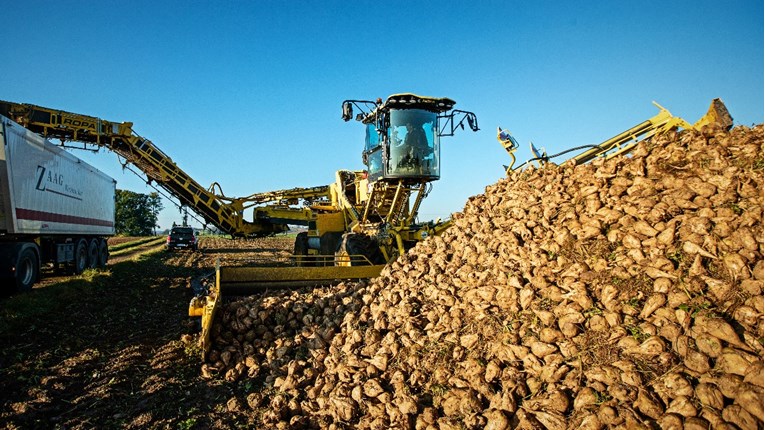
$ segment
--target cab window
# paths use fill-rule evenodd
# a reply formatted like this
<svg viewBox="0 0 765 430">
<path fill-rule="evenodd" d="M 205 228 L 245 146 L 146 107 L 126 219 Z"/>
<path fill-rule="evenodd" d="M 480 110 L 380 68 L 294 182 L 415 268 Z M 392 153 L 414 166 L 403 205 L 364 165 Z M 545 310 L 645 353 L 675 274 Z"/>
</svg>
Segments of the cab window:
<svg viewBox="0 0 765 430">
<path fill-rule="evenodd" d="M 390 125 L 388 132 L 389 149 L 385 167 L 385 177 L 439 178 L 440 174 L 440 152 L 438 130 L 438 120 L 437 113 L 416 109 L 408 110 L 391 110 L 390 115 Z"/>
</svg>

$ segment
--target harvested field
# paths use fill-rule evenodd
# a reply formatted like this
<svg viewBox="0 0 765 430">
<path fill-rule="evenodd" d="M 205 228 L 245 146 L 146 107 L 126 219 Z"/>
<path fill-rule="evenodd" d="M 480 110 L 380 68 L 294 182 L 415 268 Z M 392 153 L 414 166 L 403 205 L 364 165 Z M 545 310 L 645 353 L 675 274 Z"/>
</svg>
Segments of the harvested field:
<svg viewBox="0 0 765 430">
<path fill-rule="evenodd" d="M 231 395 L 245 395 L 244 388 L 219 381 L 207 381 L 200 377 L 200 351 L 190 342 L 181 341 L 195 329 L 186 316 L 192 294 L 188 286 L 192 277 L 208 273 L 217 258 L 254 258 L 292 249 L 294 238 L 282 237 L 249 242 L 203 237 L 198 252 L 167 252 L 148 241 L 150 247 L 121 261 L 114 257 L 106 270 L 89 270 L 79 277 L 48 277 L 27 294 L 0 299 L 0 406 L 0 428 L 18 429 L 39 428 L 89 429 L 96 428 L 236 428 L 252 420 L 246 415 L 228 413 L 226 404 Z"/>
</svg>

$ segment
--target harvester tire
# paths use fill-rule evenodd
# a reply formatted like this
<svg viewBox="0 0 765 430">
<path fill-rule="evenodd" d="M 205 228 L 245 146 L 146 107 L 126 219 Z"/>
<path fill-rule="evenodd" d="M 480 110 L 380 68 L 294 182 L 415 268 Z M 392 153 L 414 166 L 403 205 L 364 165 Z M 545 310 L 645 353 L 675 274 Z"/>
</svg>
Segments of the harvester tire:
<svg viewBox="0 0 765 430">
<path fill-rule="evenodd" d="M 325 266 L 334 266 L 335 252 L 337 251 L 338 247 L 342 241 L 343 236 L 343 232 L 327 232 L 320 236 L 320 245 L 319 254 L 324 257 L 319 257 L 316 265 Z"/>
<path fill-rule="evenodd" d="M 348 233 L 343 236 L 343 239 L 340 244 L 340 250 L 346 252 L 349 256 L 361 255 L 365 256 L 371 264 L 384 264 L 385 262 L 384 258 L 375 240 L 364 234 L 352 233 Z M 356 259 L 352 259 L 351 264 L 353 266 L 364 265 L 369 264 L 365 261 L 359 261 Z"/>
<path fill-rule="evenodd" d="M 296 264 L 303 267 L 312 265 L 313 264 L 306 259 L 302 258 L 308 255 L 308 232 L 302 232 L 297 234 L 295 241 L 294 249 L 294 253 Z"/>
</svg>

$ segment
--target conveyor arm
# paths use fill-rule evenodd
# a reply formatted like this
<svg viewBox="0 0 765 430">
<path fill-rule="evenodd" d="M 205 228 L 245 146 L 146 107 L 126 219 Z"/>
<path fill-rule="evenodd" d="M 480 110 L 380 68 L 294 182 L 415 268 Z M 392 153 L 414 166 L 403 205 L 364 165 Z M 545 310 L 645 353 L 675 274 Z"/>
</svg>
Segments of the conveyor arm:
<svg viewBox="0 0 765 430">
<path fill-rule="evenodd" d="M 571 158 L 578 164 L 583 164 L 589 162 L 598 157 L 610 158 L 622 154 L 631 152 L 639 142 L 650 138 L 657 134 L 663 133 L 674 128 L 695 129 L 699 130 L 705 126 L 713 124 L 727 129 L 732 126 L 732 118 L 722 101 L 718 98 L 713 100 L 707 113 L 698 121 L 692 125 L 681 118 L 674 116 L 666 109 L 654 101 L 654 105 L 659 109 L 659 113 L 653 117 Z M 514 153 L 518 146 L 514 139 L 504 130 L 499 128 L 497 138 L 510 155 L 514 164 L 515 160 Z M 535 156 L 545 161 L 556 156 L 539 156 L 535 151 Z M 512 163 L 506 170 L 508 174 L 514 169 Z"/>
<path fill-rule="evenodd" d="M 256 237 L 269 235 L 288 230 L 285 224 L 271 222 L 267 219 L 254 219 L 252 223 L 243 219 L 244 208 L 271 201 L 317 198 L 327 195 L 329 187 L 302 188 L 258 194 L 243 198 L 230 198 L 204 188 L 179 167 L 165 154 L 149 140 L 141 137 L 132 130 L 132 122 L 117 123 L 93 117 L 27 104 L 0 101 L 0 113 L 5 114 L 29 129 L 46 137 L 95 145 L 113 151 L 138 168 L 151 180 L 155 181 L 186 205 L 223 231 L 234 236 L 245 237 Z M 300 219 L 312 216 L 308 212 L 295 208 L 293 218 Z"/>
</svg>

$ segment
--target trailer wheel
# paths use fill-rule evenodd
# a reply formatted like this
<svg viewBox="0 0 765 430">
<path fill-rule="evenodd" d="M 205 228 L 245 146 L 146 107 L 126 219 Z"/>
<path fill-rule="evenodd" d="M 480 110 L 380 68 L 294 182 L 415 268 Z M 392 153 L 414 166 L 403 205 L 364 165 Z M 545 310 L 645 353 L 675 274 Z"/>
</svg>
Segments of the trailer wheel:
<svg viewBox="0 0 765 430">
<path fill-rule="evenodd" d="M 93 268 L 97 267 L 98 263 L 99 253 L 99 238 L 94 238 L 89 241 L 88 246 L 88 261 L 87 268 Z"/>
<path fill-rule="evenodd" d="M 20 253 L 18 261 L 16 265 L 16 290 L 19 292 L 23 292 L 30 291 L 38 276 L 39 266 L 36 254 L 32 248 L 26 248 Z"/>
<path fill-rule="evenodd" d="M 103 239 L 99 239 L 98 252 L 98 261 L 97 265 L 101 268 L 105 268 L 107 264 L 109 255 L 108 248 L 107 240 Z"/>
<path fill-rule="evenodd" d="M 75 249 L 74 262 L 74 274 L 80 274 L 87 268 L 89 260 L 88 247 L 86 239 L 80 239 L 77 244 Z"/>
</svg>

